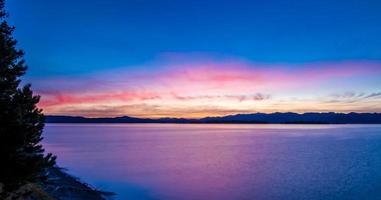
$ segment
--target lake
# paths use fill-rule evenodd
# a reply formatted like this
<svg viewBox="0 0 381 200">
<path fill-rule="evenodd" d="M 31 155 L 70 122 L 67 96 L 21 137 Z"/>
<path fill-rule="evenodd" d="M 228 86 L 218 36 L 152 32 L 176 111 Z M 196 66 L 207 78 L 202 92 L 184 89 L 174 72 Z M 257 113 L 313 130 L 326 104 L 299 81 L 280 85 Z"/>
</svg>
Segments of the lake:
<svg viewBox="0 0 381 200">
<path fill-rule="evenodd" d="M 58 156 L 58 165 L 67 169 L 72 174 L 100 189 L 117 193 L 116 199 L 210 200 L 214 199 L 223 200 L 258 199 L 264 200 L 285 199 L 336 200 L 359 199 L 381 199 L 381 125 L 254 125 L 204 124 L 47 124 L 44 131 L 44 147 Z"/>
</svg>

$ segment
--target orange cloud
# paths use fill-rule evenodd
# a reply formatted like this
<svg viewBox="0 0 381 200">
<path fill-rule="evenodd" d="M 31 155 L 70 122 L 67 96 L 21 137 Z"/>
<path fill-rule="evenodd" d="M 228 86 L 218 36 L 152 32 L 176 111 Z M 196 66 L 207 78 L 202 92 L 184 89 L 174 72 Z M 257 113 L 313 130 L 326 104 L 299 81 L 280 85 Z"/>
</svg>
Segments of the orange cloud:
<svg viewBox="0 0 381 200">
<path fill-rule="evenodd" d="M 43 108 L 47 114 L 77 114 L 87 116 L 116 116 L 121 114 L 138 116 L 183 116 L 197 116 L 227 114 L 234 111 L 245 112 L 261 111 L 265 112 L 276 111 L 315 111 L 320 109 L 324 106 L 331 111 L 344 111 L 359 110 L 370 107 L 378 99 L 370 101 L 360 100 L 356 105 L 343 102 L 339 104 L 322 99 L 317 94 L 347 91 L 359 86 L 365 87 L 375 82 L 366 77 L 381 76 L 381 63 L 363 62 L 322 63 L 298 65 L 262 65 L 231 61 L 227 62 L 198 62 L 182 63 L 178 61 L 176 63 L 156 63 L 155 70 L 149 70 L 144 66 L 134 69 L 122 69 L 85 75 L 80 77 L 62 77 L 55 80 L 49 79 L 40 79 L 32 81 L 36 90 L 43 97 L 39 106 Z M 378 91 L 369 92 L 368 95 L 378 96 Z M 335 87 L 334 83 L 340 83 L 342 87 Z M 355 79 L 362 80 L 356 83 L 351 80 Z M 300 100 L 301 96 L 306 100 Z M 74 111 L 84 111 L 79 113 Z"/>
</svg>

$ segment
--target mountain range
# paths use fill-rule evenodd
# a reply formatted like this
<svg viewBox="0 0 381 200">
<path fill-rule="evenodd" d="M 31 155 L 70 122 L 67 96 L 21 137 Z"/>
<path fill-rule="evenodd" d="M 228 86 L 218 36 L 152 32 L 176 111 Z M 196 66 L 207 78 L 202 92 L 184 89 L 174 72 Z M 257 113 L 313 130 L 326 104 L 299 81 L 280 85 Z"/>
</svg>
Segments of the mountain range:
<svg viewBox="0 0 381 200">
<path fill-rule="evenodd" d="M 232 123 L 265 124 L 269 123 L 294 124 L 381 124 L 381 113 L 357 113 L 353 112 L 349 113 L 336 113 L 332 112 L 322 113 L 305 113 L 301 114 L 289 112 L 283 113 L 275 112 L 277 113 L 262 113 L 242 114 L 230 115 L 219 117 L 208 117 L 197 119 L 175 118 L 161 118 L 157 119 L 145 118 L 139 118 L 126 116 L 109 118 L 89 118 L 77 116 L 58 116 L 46 115 L 46 123 Z"/>
</svg>

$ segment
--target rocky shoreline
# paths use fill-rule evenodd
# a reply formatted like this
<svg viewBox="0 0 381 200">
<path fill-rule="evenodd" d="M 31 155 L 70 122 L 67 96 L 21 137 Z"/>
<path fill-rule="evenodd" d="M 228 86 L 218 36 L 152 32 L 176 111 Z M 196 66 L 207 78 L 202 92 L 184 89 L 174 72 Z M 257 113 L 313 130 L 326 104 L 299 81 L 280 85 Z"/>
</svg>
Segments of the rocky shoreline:
<svg viewBox="0 0 381 200">
<path fill-rule="evenodd" d="M 52 168 L 49 172 L 49 179 L 48 183 L 44 185 L 44 190 L 54 198 L 58 200 L 82 200 L 86 199 L 97 200 L 104 200 L 108 197 L 115 195 L 110 192 L 101 191 L 97 189 L 86 183 L 82 182 L 77 178 L 64 172 L 62 168 Z"/>
<path fill-rule="evenodd" d="M 31 191 L 26 199 L 29 200 L 106 200 L 110 198 L 116 194 L 110 192 L 106 192 L 98 190 L 90 185 L 81 181 L 77 178 L 64 172 L 64 169 L 56 167 L 54 167 L 48 170 L 48 178 L 45 183 L 37 184 L 30 184 L 26 186 L 25 185 L 26 189 Z"/>
</svg>

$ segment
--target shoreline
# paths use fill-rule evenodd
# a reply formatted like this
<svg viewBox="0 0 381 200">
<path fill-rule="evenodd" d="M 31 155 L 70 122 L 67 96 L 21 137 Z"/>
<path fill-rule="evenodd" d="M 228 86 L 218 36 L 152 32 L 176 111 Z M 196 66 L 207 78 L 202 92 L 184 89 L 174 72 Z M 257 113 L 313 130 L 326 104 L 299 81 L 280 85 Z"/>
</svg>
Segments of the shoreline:
<svg viewBox="0 0 381 200">
<path fill-rule="evenodd" d="M 311 112 L 300 114 L 291 112 L 261 113 L 239 114 L 220 116 L 212 116 L 200 118 L 176 118 L 171 117 L 155 118 L 142 118 L 126 116 L 114 117 L 95 117 L 93 118 L 78 116 L 46 115 L 46 123 L 162 123 L 191 124 L 381 124 L 381 113 L 357 113 L 353 112 L 349 113 L 343 113 L 327 112 L 323 113 Z"/>
<path fill-rule="evenodd" d="M 90 200 L 105 200 L 116 194 L 111 192 L 101 191 L 92 186 L 69 174 L 62 168 L 54 167 L 48 170 L 48 178 L 46 182 L 42 183 L 37 186 L 31 187 L 32 192 L 31 196 L 28 200 Z"/>
</svg>

